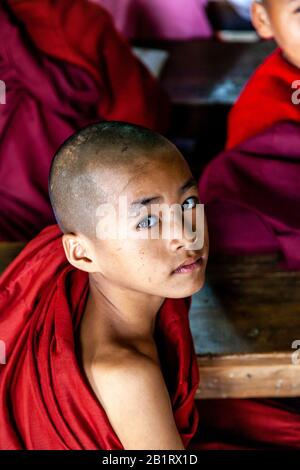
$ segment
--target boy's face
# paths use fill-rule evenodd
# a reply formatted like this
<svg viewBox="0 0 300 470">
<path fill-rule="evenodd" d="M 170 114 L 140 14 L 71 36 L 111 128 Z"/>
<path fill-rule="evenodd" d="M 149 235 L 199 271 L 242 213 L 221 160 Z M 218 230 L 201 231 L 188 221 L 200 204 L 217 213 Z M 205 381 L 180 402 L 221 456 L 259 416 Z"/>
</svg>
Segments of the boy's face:
<svg viewBox="0 0 300 470">
<path fill-rule="evenodd" d="M 289 62 L 300 68 L 300 0 L 264 0 L 263 5 L 254 0 L 252 11 L 252 15 L 253 23 L 259 35 L 265 39 L 274 38 L 278 45 L 283 51 L 285 56 Z"/>
<path fill-rule="evenodd" d="M 205 217 L 201 220 L 201 214 L 196 228 L 196 204 L 200 203 L 196 183 L 180 193 L 180 189 L 192 176 L 190 169 L 180 153 L 174 148 L 162 149 L 162 151 L 150 159 L 143 160 L 135 169 L 117 171 L 112 180 L 111 174 L 104 178 L 104 189 L 107 194 L 115 193 L 108 202 L 112 204 L 113 210 L 103 212 L 101 217 L 96 217 L 97 239 L 92 245 L 94 264 L 94 275 L 101 285 L 101 277 L 118 287 L 162 297 L 173 298 L 187 297 L 198 291 L 204 284 L 208 250 L 208 235 Z M 163 203 L 168 207 L 184 208 L 184 211 L 174 212 L 174 217 L 169 219 L 170 232 L 162 234 L 162 223 L 168 223 L 164 212 L 158 211 Z M 190 262 L 201 255 L 204 259 L 188 272 L 173 272 L 190 257 Z M 161 200 L 153 202 L 145 207 L 133 206 L 130 213 L 129 208 L 132 202 L 142 198 L 150 198 L 161 195 Z M 126 201 L 128 212 L 120 218 L 120 203 Z M 186 232 L 180 230 L 180 224 L 185 220 L 189 221 Z M 195 245 L 196 234 L 199 240 L 204 239 L 204 243 Z M 179 230 L 175 237 L 171 230 Z M 123 239 L 117 237 L 121 232 Z"/>
</svg>

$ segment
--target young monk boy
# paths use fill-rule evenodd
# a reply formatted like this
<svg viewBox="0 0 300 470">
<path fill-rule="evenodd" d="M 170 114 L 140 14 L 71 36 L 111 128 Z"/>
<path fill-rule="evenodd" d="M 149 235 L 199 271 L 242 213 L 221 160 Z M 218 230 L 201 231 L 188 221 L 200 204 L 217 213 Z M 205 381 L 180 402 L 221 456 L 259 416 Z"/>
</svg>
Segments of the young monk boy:
<svg viewBox="0 0 300 470">
<path fill-rule="evenodd" d="M 198 419 L 194 398 L 199 379 L 197 363 L 188 321 L 188 309 L 192 295 L 203 287 L 208 253 L 208 236 L 205 220 L 197 217 L 199 203 L 197 185 L 185 160 L 173 144 L 159 134 L 141 127 L 119 122 L 108 122 L 92 125 L 80 131 L 64 143 L 54 158 L 49 179 L 50 198 L 59 226 L 48 227 L 30 242 L 2 276 L 0 299 L 0 336 L 6 348 L 6 360 L 1 366 L 0 395 L 0 449 L 185 449 L 196 432 Z M 161 204 L 176 210 L 168 212 L 161 209 Z M 163 223 L 167 222 L 171 231 L 163 232 Z M 120 201 L 126 201 L 126 211 L 121 208 Z"/>
<path fill-rule="evenodd" d="M 227 148 L 233 148 L 248 139 L 282 121 L 300 122 L 299 88 L 300 66 L 300 56 L 299 52 L 300 42 L 299 28 L 300 24 L 300 0 L 254 0 L 252 6 L 252 17 L 253 23 L 259 35 L 265 39 L 274 39 L 279 46 L 257 70 L 246 86 L 233 108 L 229 116 L 228 127 Z"/>
</svg>

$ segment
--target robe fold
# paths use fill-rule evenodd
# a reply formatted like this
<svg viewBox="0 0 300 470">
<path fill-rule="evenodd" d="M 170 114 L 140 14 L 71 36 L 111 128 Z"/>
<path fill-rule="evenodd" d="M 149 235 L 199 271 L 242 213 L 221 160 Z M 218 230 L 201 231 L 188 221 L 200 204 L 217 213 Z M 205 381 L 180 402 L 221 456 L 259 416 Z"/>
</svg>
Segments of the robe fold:
<svg viewBox="0 0 300 470">
<path fill-rule="evenodd" d="M 300 450 L 300 398 L 288 398 L 274 399 L 226 399 L 200 400 L 196 401 L 199 414 L 199 428 L 190 445 L 190 449 L 200 450 Z"/>
<path fill-rule="evenodd" d="M 205 205 L 211 244 L 211 253 L 216 252 L 231 254 L 247 254 L 281 253 L 281 259 L 280 264 L 283 269 L 292 270 L 300 270 L 300 183 L 300 124 L 284 122 L 279 123 L 248 140 L 234 149 L 225 151 L 208 164 L 199 180 L 199 192 L 201 200 Z"/>
<path fill-rule="evenodd" d="M 6 103 L 0 105 L 0 240 L 14 241 L 30 239 L 46 226 L 55 222 L 48 194 L 48 176 L 51 161 L 56 150 L 70 135 L 80 128 L 92 122 L 98 121 L 100 117 L 95 105 L 99 100 L 99 92 L 94 80 L 83 70 L 73 65 L 60 62 L 47 58 L 37 50 L 20 28 L 15 19 L 1 4 L 0 9 L 0 77 L 6 85 Z"/>
<path fill-rule="evenodd" d="M 0 79 L 6 84 L 6 104 L 0 104 L 0 208 L 0 241 L 28 241 L 46 226 L 55 222 L 48 195 L 48 177 L 51 160 L 58 147 L 74 132 L 85 125 L 104 119 L 118 118 L 155 127 L 164 119 L 165 102 L 157 84 L 132 56 L 127 45 L 123 40 L 114 37 L 114 31 L 109 18 L 101 9 L 87 2 L 87 11 L 83 10 L 85 2 L 49 1 L 31 2 L 26 0 L 17 3 L 11 2 L 14 12 L 3 2 L 0 6 Z M 85 21 L 91 21 L 89 27 Z"/>
<path fill-rule="evenodd" d="M 105 120 L 121 120 L 145 126 L 163 133 L 167 130 L 169 123 L 169 104 L 168 99 L 156 80 L 132 53 L 128 44 L 117 31 L 108 12 L 99 6 L 87 0 L 7 0 L 14 13 L 24 25 L 35 44 L 42 52 L 52 57 L 83 68 L 95 79 L 100 95 L 100 99 L 97 104 L 99 113 Z"/>
<path fill-rule="evenodd" d="M 255 72 L 245 87 L 237 101 L 230 112 L 228 120 L 228 128 L 226 148 L 231 149 L 280 122 L 287 121 L 300 123 L 300 103 L 299 105 L 300 70 L 285 59 L 281 49 L 276 49 L 263 63 Z"/>
<path fill-rule="evenodd" d="M 86 379 L 80 357 L 79 327 L 87 299 L 88 289 L 88 274 L 71 266 L 66 259 L 61 240 L 61 232 L 56 224 L 45 229 L 29 243 L 3 274 L 0 280 L 0 338 L 6 349 L 6 363 L 0 366 L 0 449 L 124 449 L 110 424 L 104 410 Z M 155 328 L 155 338 L 164 376 L 171 400 L 175 421 L 185 446 L 189 444 L 196 432 L 198 424 L 198 414 L 194 399 L 199 380 L 199 374 L 193 342 L 189 326 L 188 313 L 191 297 L 181 299 L 165 299 L 158 313 Z"/>
</svg>

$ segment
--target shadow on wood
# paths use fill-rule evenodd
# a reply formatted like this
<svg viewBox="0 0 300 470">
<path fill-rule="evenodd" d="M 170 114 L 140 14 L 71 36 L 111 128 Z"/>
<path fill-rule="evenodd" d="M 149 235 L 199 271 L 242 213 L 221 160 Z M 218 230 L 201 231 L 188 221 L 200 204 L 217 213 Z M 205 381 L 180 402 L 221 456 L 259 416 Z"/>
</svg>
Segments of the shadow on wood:
<svg viewBox="0 0 300 470">
<path fill-rule="evenodd" d="M 203 398 L 300 396 L 300 355 L 297 366 L 292 360 L 297 352 L 293 347 L 295 341 L 300 340 L 300 273 L 283 271 L 279 269 L 276 258 L 272 256 L 250 256 L 246 257 L 228 256 L 209 261 L 206 286 L 202 291 L 194 295 L 190 314 L 191 326 L 200 368 L 201 381 L 198 396 Z"/>
<path fill-rule="evenodd" d="M 20 252 L 24 247 L 27 244 L 24 242 L 0 242 L 0 275 L 11 262 Z"/>
</svg>

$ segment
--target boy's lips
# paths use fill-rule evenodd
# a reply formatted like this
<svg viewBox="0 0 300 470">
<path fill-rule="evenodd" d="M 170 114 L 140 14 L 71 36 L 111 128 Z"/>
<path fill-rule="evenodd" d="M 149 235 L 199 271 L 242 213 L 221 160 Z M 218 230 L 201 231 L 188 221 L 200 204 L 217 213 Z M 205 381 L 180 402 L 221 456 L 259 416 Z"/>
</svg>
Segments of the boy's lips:
<svg viewBox="0 0 300 470">
<path fill-rule="evenodd" d="M 187 259 L 174 270 L 173 273 L 180 272 L 188 272 L 192 270 L 198 266 L 196 265 L 202 264 L 202 262 L 204 258 L 203 254 L 202 256 L 192 257 L 187 258 Z M 198 261 L 200 262 L 201 260 L 201 263 L 197 263 Z"/>
</svg>

